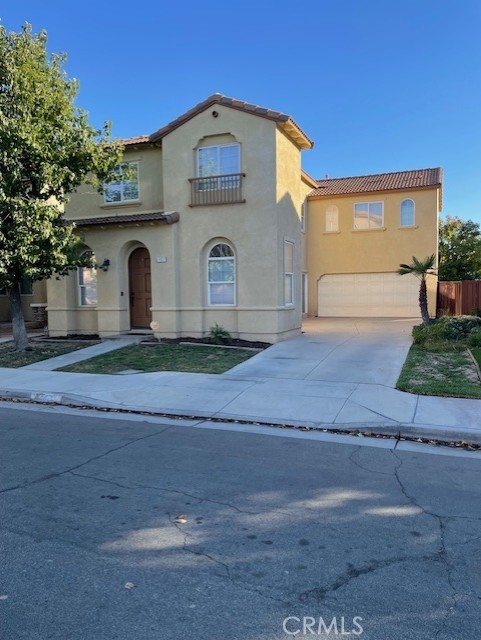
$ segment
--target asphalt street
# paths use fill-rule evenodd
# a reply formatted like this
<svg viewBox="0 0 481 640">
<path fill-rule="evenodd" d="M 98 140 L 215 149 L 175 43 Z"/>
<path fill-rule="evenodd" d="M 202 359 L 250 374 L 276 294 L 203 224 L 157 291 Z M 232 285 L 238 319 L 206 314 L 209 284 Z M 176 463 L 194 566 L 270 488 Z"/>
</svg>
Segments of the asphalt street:
<svg viewBox="0 0 481 640">
<path fill-rule="evenodd" d="M 481 458 L 426 454 L 187 426 L 111 418 L 91 413 L 0 407 L 0 639 L 7 640 L 284 640 L 295 637 L 359 637 L 363 640 L 478 640 L 481 615 Z"/>
</svg>

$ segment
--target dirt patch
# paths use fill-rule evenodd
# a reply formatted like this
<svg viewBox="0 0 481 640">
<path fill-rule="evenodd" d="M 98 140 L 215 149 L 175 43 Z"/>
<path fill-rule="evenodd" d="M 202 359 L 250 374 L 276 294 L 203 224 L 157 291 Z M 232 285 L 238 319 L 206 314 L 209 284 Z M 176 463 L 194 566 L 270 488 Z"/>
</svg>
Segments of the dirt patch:
<svg viewBox="0 0 481 640">
<path fill-rule="evenodd" d="M 479 383 L 479 379 L 475 366 L 467 352 L 451 352 L 447 353 L 426 353 L 422 361 L 416 364 L 411 381 L 412 385 L 421 385 L 425 383 L 427 379 L 443 381 L 448 380 L 453 376 L 458 376 L 474 383 Z"/>
</svg>

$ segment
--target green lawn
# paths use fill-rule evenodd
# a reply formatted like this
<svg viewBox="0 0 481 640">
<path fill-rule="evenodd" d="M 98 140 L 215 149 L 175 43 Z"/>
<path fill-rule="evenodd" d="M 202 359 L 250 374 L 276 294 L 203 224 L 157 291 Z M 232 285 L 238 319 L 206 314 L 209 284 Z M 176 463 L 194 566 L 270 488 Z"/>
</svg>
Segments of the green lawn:
<svg viewBox="0 0 481 640">
<path fill-rule="evenodd" d="M 89 346 L 89 344 L 80 345 L 68 343 L 48 343 L 31 341 L 32 351 L 23 352 L 19 353 L 14 351 L 13 346 L 13 342 L 0 343 L 0 367 L 17 368 L 21 367 L 61 355 Z"/>
<path fill-rule="evenodd" d="M 435 347 L 426 348 L 415 345 L 411 347 L 397 383 L 397 389 L 423 395 L 428 395 L 473 398 L 481 398 L 481 386 L 476 369 L 465 348 L 456 348 L 445 344 Z M 479 363 L 481 359 L 481 349 L 473 349 L 473 354 Z"/>
<path fill-rule="evenodd" d="M 152 346 L 132 345 L 62 368 L 61 371 L 89 373 L 114 374 L 130 369 L 139 370 L 143 372 L 174 371 L 219 374 L 224 372 L 255 355 L 256 351 L 240 349 L 230 349 L 219 347 L 199 346 L 172 344 L 161 344 Z"/>
<path fill-rule="evenodd" d="M 472 348 L 471 351 L 479 366 L 481 367 L 481 348 Z"/>
</svg>

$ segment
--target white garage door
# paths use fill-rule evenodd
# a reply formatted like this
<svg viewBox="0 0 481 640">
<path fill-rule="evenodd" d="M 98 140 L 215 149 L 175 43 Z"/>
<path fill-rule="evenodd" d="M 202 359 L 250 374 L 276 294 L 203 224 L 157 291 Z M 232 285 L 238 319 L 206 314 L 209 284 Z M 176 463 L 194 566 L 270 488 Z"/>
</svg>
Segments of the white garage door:
<svg viewBox="0 0 481 640">
<path fill-rule="evenodd" d="M 360 273 L 358 274 L 327 274 L 320 278 L 318 285 L 318 315 L 332 317 L 419 317 L 420 313 L 418 300 L 419 292 L 419 281 L 416 277 L 409 275 L 400 276 L 395 273 Z"/>
</svg>

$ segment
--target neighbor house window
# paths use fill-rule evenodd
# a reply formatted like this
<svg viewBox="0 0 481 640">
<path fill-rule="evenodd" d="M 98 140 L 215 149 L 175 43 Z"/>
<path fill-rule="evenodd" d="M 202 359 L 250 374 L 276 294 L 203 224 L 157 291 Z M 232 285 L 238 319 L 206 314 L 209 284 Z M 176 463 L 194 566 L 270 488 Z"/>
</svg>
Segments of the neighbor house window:
<svg viewBox="0 0 481 640">
<path fill-rule="evenodd" d="M 384 221 L 383 220 L 383 202 L 371 202 L 367 203 L 356 203 L 354 206 L 354 230 L 366 230 L 379 229 L 383 228 Z"/>
<path fill-rule="evenodd" d="M 414 226 L 415 222 L 415 207 L 413 199 L 406 199 L 401 203 L 400 218 L 400 226 Z"/>
<path fill-rule="evenodd" d="M 79 301 L 79 305 L 85 307 L 97 305 L 97 270 L 92 267 L 80 267 L 77 269 L 78 279 Z M 93 258 L 94 256 L 93 252 L 89 251 L 82 254 L 84 255 Z"/>
<path fill-rule="evenodd" d="M 240 182 L 240 176 L 233 177 L 232 174 L 240 174 L 240 144 L 226 144 L 199 148 L 197 154 L 197 169 L 198 177 L 214 177 L 198 183 L 198 190 L 210 190 L 228 188 L 239 186 Z"/>
<path fill-rule="evenodd" d="M 285 305 L 290 306 L 294 304 L 294 243 L 285 240 L 284 245 L 284 270 L 285 274 L 284 291 Z"/>
<path fill-rule="evenodd" d="M 339 208 L 335 205 L 330 205 L 326 208 L 325 217 L 325 232 L 339 232 Z"/>
<path fill-rule="evenodd" d="M 104 201 L 106 204 L 127 202 L 139 200 L 139 162 L 126 162 L 118 166 L 114 173 L 118 175 L 119 179 L 115 181 L 115 176 L 111 182 L 104 184 Z M 126 174 L 121 178 L 120 176 Z"/>
<path fill-rule="evenodd" d="M 207 273 L 208 271 L 208 305 L 235 305 L 235 276 L 236 272 L 235 257 L 233 249 L 227 244 L 223 243 L 219 243 L 210 249 L 208 256 Z"/>
<path fill-rule="evenodd" d="M 304 232 L 306 231 L 307 219 L 307 198 L 302 202 L 301 207 L 301 231 Z"/>
</svg>

